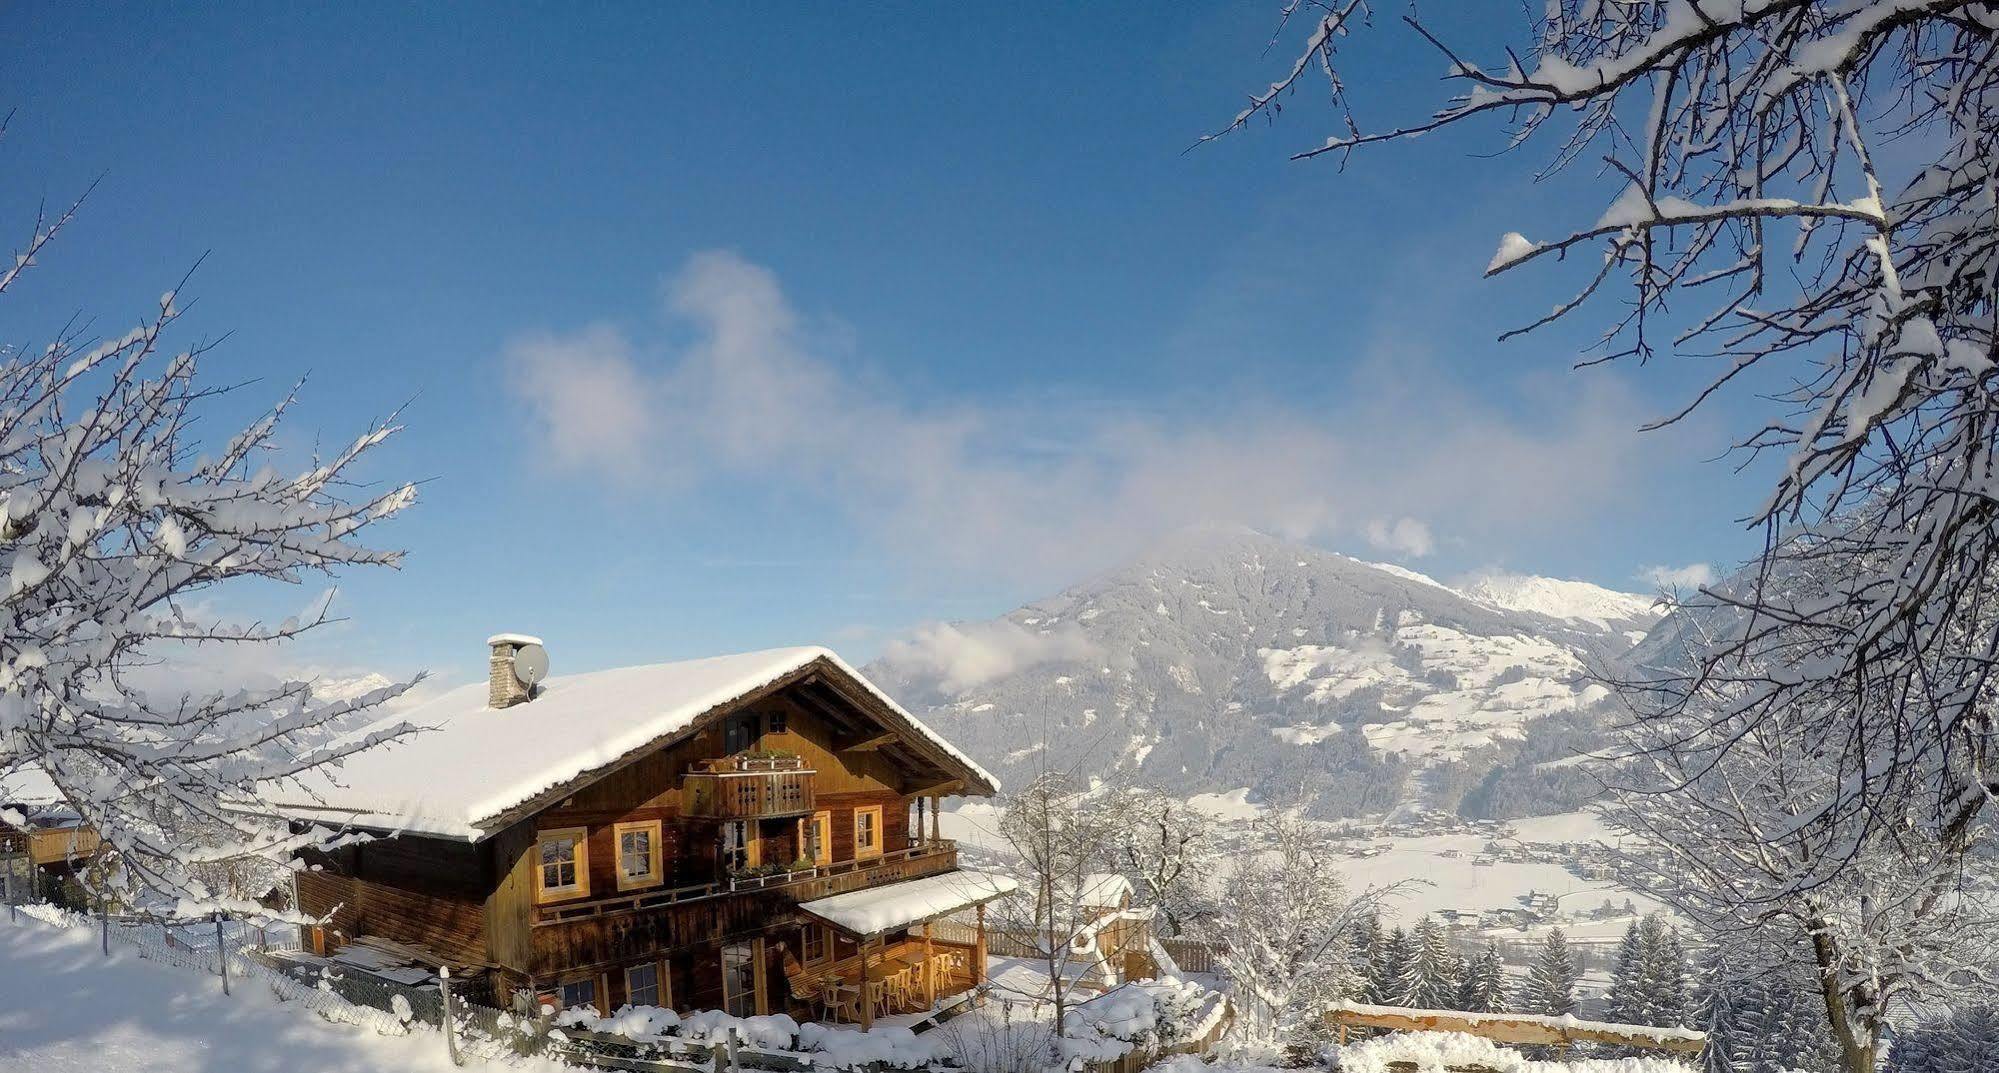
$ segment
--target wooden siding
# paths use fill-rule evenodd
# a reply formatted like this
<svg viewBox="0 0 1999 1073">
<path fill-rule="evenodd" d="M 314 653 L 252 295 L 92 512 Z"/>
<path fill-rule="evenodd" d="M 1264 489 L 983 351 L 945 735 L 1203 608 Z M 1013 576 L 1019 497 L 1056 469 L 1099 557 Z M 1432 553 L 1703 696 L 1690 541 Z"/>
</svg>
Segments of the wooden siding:
<svg viewBox="0 0 1999 1073">
<path fill-rule="evenodd" d="M 446 959 L 468 965 L 484 965 L 488 961 L 484 927 L 484 906 L 476 900 L 421 894 L 411 890 L 332 873 L 306 871 L 296 877 L 301 911 L 317 916 L 331 915 L 326 925 L 328 952 L 360 935 L 373 935 L 421 946 Z"/>
</svg>

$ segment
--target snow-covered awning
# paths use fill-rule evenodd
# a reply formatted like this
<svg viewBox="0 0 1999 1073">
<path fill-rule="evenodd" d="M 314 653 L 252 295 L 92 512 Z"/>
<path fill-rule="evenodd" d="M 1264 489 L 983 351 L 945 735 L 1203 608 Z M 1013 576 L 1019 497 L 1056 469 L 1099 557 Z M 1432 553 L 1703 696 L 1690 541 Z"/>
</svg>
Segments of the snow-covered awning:
<svg viewBox="0 0 1999 1073">
<path fill-rule="evenodd" d="M 925 923 L 1008 894 L 1019 888 L 1016 881 L 1006 876 L 972 871 L 954 872 L 845 893 L 799 904 L 800 909 L 854 936 L 869 937 Z"/>
</svg>

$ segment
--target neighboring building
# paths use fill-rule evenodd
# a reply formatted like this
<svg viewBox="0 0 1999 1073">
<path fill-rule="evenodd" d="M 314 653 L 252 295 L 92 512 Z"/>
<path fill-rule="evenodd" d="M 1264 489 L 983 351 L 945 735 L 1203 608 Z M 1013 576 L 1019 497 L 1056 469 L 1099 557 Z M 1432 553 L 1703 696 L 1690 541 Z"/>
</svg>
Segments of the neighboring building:
<svg viewBox="0 0 1999 1073">
<path fill-rule="evenodd" d="M 869 1022 L 885 1010 L 916 1009 L 981 981 L 985 942 L 949 944 L 932 936 L 931 922 L 963 913 L 983 920 L 983 903 L 1014 889 L 1010 879 L 959 870 L 955 844 L 938 836 L 937 808 L 943 796 L 990 796 L 998 782 L 824 648 L 794 648 L 539 679 L 547 659 L 537 639 L 503 634 L 490 640 L 489 681 L 454 690 L 397 716 L 427 730 L 349 757 L 317 800 L 280 803 L 293 818 L 393 835 L 310 855 L 296 882 L 299 909 L 328 919 L 307 937 L 321 955 L 351 944 L 406 953 L 487 980 L 493 1002 L 617 1008 L 628 1003 L 749 1014 L 780 1012 Z"/>
<path fill-rule="evenodd" d="M 38 768 L 14 772 L 0 787 L 0 904 L 21 904 L 47 900 L 47 895 L 62 879 L 84 866 L 101 845 L 98 836 L 75 811 L 62 804 L 53 784 Z"/>
</svg>

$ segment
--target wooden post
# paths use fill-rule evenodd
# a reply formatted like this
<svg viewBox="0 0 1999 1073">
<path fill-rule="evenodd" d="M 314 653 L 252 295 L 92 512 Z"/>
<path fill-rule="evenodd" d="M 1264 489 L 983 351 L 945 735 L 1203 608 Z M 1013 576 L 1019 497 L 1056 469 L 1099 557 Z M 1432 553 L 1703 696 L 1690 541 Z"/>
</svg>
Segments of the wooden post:
<svg viewBox="0 0 1999 1073">
<path fill-rule="evenodd" d="M 224 994 L 229 996 L 230 990 L 230 985 L 227 962 L 228 953 L 224 936 L 222 914 L 218 913 L 214 916 L 215 937 L 218 954 L 218 968 Z"/>
<path fill-rule="evenodd" d="M 941 841 L 941 795 L 933 795 L 931 801 L 931 836 L 934 841 Z"/>
<path fill-rule="evenodd" d="M 925 814 L 926 802 L 925 798 L 918 796 L 915 802 L 915 819 L 914 836 L 910 841 L 914 844 L 919 844 L 925 840 Z"/>
<path fill-rule="evenodd" d="M 986 916 L 985 903 L 980 903 L 976 908 L 977 931 L 971 974 L 974 985 L 982 984 L 985 980 L 987 952 Z"/>
<path fill-rule="evenodd" d="M 923 992 L 926 1006 L 934 1007 L 936 1000 L 936 986 L 933 941 L 933 924 L 926 921 L 923 927 Z"/>
<path fill-rule="evenodd" d="M 874 1014 L 873 1003 L 870 994 L 871 977 L 869 955 L 869 940 L 862 938 L 859 951 L 861 960 L 860 987 L 859 1001 L 861 1009 L 861 1024 L 864 1031 L 872 1028 Z"/>
<path fill-rule="evenodd" d="M 98 905 L 101 922 L 102 955 L 108 958 L 108 912 L 105 899 L 101 891 L 98 895 Z"/>
<path fill-rule="evenodd" d="M 455 1027 L 450 988 L 450 975 L 448 965 L 440 965 L 439 970 L 439 985 L 442 1010 L 442 1028 L 445 1038 L 448 1057 L 454 1066 L 461 1066 L 463 1062 L 458 1050 L 455 1037 Z"/>
</svg>

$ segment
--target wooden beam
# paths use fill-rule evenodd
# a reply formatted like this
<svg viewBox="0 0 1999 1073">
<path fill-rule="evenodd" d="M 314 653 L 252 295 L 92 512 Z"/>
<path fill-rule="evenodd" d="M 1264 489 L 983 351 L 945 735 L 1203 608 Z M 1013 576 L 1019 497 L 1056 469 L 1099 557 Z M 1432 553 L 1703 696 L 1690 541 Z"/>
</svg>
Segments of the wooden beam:
<svg viewBox="0 0 1999 1073">
<path fill-rule="evenodd" d="M 933 924 L 927 921 L 923 926 L 923 991 L 926 1007 L 934 1007 L 936 1000 L 936 986 L 933 941 Z"/>
<path fill-rule="evenodd" d="M 937 798 L 962 790 L 964 786 L 964 779 L 949 779 L 913 788 L 909 792 L 912 796 Z"/>
<path fill-rule="evenodd" d="M 871 737 L 840 746 L 838 751 L 847 752 L 862 752 L 875 751 L 887 746 L 894 744 L 899 740 L 900 734 L 896 731 L 891 729 Z"/>
<path fill-rule="evenodd" d="M 1472 1014 L 1433 1010 L 1403 1009 L 1349 1003 L 1330 1009 L 1325 1015 L 1326 1023 L 1343 1031 L 1350 1026 L 1406 1031 L 1460 1032 L 1507 1044 L 1567 1045 L 1581 1041 L 1681 1054 L 1695 1054 L 1702 1050 L 1707 1039 L 1703 1033 L 1643 1026 L 1579 1022 L 1562 1023 L 1562 1019 L 1526 1015 Z"/>
<path fill-rule="evenodd" d="M 973 960 L 970 973 L 974 987 L 984 983 L 986 970 L 987 950 L 986 916 L 985 903 L 981 902 L 976 909 L 976 939 Z"/>
<path fill-rule="evenodd" d="M 861 965 L 859 1001 L 861 1008 L 861 1024 L 864 1031 L 872 1028 L 874 1017 L 873 1001 L 870 992 L 871 978 L 869 952 L 869 941 L 864 939 L 860 947 Z"/>
</svg>

